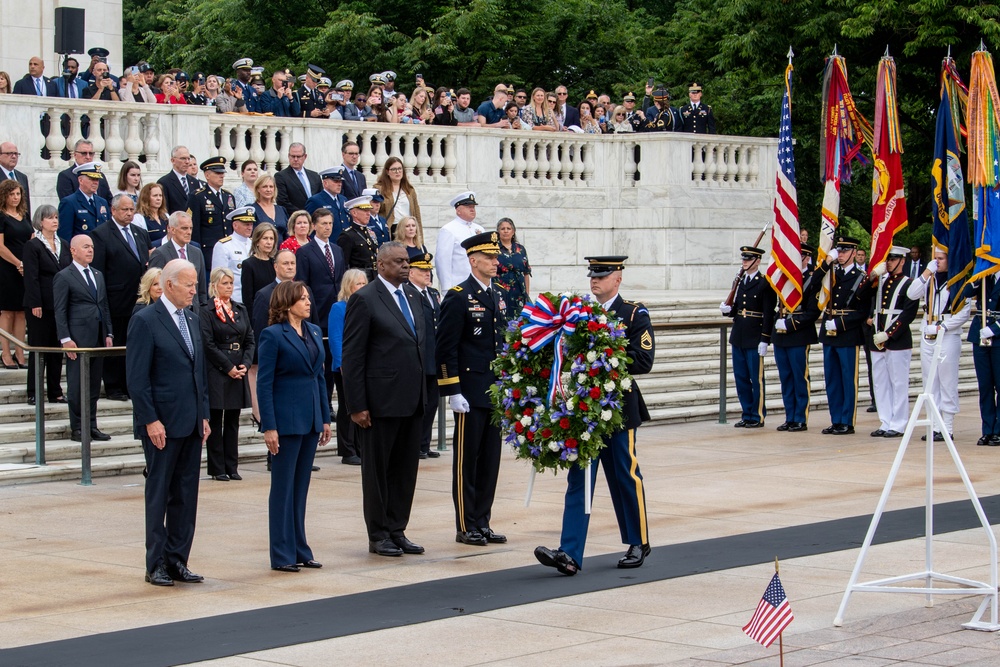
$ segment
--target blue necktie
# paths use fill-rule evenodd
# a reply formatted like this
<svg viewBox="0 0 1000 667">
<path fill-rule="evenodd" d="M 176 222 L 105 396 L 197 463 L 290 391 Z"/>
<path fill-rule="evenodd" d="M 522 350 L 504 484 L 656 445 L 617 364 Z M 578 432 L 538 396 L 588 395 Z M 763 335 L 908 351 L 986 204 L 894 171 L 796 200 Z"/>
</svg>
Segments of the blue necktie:
<svg viewBox="0 0 1000 667">
<path fill-rule="evenodd" d="M 311 197 L 311 192 L 307 177 L 304 171 L 298 171 L 297 174 L 300 181 L 307 197 Z"/>
<path fill-rule="evenodd" d="M 42 87 L 41 79 L 35 79 L 35 84 L 36 92 L 38 96 L 44 96 L 44 93 Z"/>
<path fill-rule="evenodd" d="M 193 359 L 194 357 L 194 350 L 191 337 L 187 325 L 186 319 L 182 309 L 178 309 L 174 311 L 178 318 L 178 322 L 181 335 L 187 347 L 189 356 Z"/>
<path fill-rule="evenodd" d="M 127 228 L 123 228 L 123 233 L 127 241 L 130 248 L 137 259 L 139 259 L 139 255 L 136 244 L 132 236 L 129 232 Z"/>
<path fill-rule="evenodd" d="M 399 287 L 394 292 L 403 314 L 412 332 L 416 337 L 415 325 L 402 291 Z"/>
<path fill-rule="evenodd" d="M 93 297 L 97 302 L 98 298 L 98 293 L 96 285 L 91 276 L 90 269 L 85 267 L 84 272 L 88 286 Z"/>
</svg>

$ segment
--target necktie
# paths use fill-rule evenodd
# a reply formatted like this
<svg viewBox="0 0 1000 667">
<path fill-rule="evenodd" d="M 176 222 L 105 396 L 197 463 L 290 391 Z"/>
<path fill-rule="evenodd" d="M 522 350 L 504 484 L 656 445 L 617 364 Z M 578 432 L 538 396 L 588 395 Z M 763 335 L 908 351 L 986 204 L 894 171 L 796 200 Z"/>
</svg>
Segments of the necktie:
<svg viewBox="0 0 1000 667">
<path fill-rule="evenodd" d="M 178 323 L 181 335 L 186 345 L 189 355 L 193 360 L 194 356 L 194 349 L 184 313 L 182 309 L 178 309 L 174 311 L 178 319 Z"/>
<path fill-rule="evenodd" d="M 178 251 L 179 258 L 182 259 L 186 260 L 186 247 L 180 247 Z"/>
<path fill-rule="evenodd" d="M 69 98 L 77 98 L 78 91 L 76 86 L 75 81 L 67 82 L 67 86 L 69 93 Z"/>
<path fill-rule="evenodd" d="M 186 177 L 183 177 L 179 180 L 181 180 L 182 185 L 185 195 L 189 195 L 190 194 L 189 189 L 189 185 Z"/>
<path fill-rule="evenodd" d="M 331 276 L 335 276 L 335 269 L 334 262 L 330 248 L 329 242 L 325 247 L 325 256 Z"/>
<path fill-rule="evenodd" d="M 41 82 L 41 79 L 35 79 L 35 86 L 36 92 L 38 96 L 44 96 L 44 93 Z"/>
<path fill-rule="evenodd" d="M 304 190 L 307 197 L 310 197 L 311 195 L 310 187 L 304 171 L 305 170 L 297 172 L 297 174 L 299 179 L 302 185 Z"/>
<path fill-rule="evenodd" d="M 84 273 L 89 289 L 96 302 L 98 299 L 98 294 L 97 290 L 96 285 L 91 276 L 90 269 L 85 267 Z"/>
<path fill-rule="evenodd" d="M 94 201 L 92 197 L 88 197 L 87 200 L 88 205 L 92 210 L 94 207 Z"/>
<path fill-rule="evenodd" d="M 10 180 L 16 180 L 16 178 L 13 171 L 10 171 L 8 175 Z"/>
<path fill-rule="evenodd" d="M 403 295 L 402 289 L 398 288 L 394 292 L 395 294 L 403 315 L 407 322 L 412 332 L 416 337 L 415 327 L 413 319 Z"/>
<path fill-rule="evenodd" d="M 132 236 L 126 226 L 126 228 L 121 229 L 129 246 L 134 255 L 139 259 L 139 255 L 136 244 Z"/>
</svg>

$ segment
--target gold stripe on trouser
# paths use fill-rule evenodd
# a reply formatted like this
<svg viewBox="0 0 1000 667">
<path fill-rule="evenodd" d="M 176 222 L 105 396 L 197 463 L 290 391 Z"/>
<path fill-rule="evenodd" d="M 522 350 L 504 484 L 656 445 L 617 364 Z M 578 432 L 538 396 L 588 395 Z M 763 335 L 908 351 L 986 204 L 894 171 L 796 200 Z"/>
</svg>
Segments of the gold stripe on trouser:
<svg viewBox="0 0 1000 667">
<path fill-rule="evenodd" d="M 805 411 L 806 423 L 808 423 L 809 411 L 811 399 L 811 389 L 810 372 L 809 361 L 810 345 L 807 345 L 805 349 L 805 358 L 804 371 L 807 390 L 807 401 Z"/>
<path fill-rule="evenodd" d="M 643 481 L 636 474 L 638 463 L 635 451 L 635 429 L 628 429 L 629 445 L 629 454 L 631 458 L 630 473 L 636 487 L 636 494 L 640 523 L 640 529 L 642 544 L 649 544 L 645 506 Z"/>
<path fill-rule="evenodd" d="M 456 510 L 458 515 L 460 530 L 462 532 L 466 532 L 464 509 L 464 483 L 463 476 L 464 454 L 464 439 L 465 421 L 466 413 L 456 413 L 456 421 L 455 426 L 457 435 L 456 444 L 456 453 L 457 461 L 456 472 L 457 506 Z"/>
<path fill-rule="evenodd" d="M 854 386 L 854 395 L 853 416 L 851 426 L 853 427 L 856 423 L 858 398 L 859 376 L 859 348 L 855 346 L 855 363 Z"/>
<path fill-rule="evenodd" d="M 758 373 L 758 381 L 759 397 L 757 409 L 760 422 L 763 423 L 765 419 L 764 408 L 765 399 L 764 382 L 764 358 L 759 356 Z"/>
</svg>

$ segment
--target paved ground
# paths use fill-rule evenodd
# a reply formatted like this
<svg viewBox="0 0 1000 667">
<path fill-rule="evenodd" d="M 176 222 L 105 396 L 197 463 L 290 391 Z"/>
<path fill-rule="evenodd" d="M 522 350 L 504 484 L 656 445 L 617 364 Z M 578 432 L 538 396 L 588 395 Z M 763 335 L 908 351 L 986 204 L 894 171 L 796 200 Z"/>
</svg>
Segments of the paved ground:
<svg viewBox="0 0 1000 667">
<path fill-rule="evenodd" d="M 142 478 L 103 478 L 91 489 L 66 482 L 0 488 L 0 650 L 201 618 L 214 621 L 248 610 L 272 609 L 275 624 L 301 606 L 356 599 L 358 616 L 374 613 L 363 603 L 378 591 L 414 585 L 445 591 L 469 574 L 557 591 L 544 599 L 413 624 L 386 609 L 384 629 L 335 637 L 337 625 L 350 625 L 352 611 L 325 620 L 333 638 L 251 652 L 221 636 L 206 656 L 231 656 L 197 663 L 212 666 L 339 665 L 403 662 L 420 665 L 527 665 L 778 664 L 778 643 L 764 649 L 741 633 L 774 569 L 767 563 L 635 583 L 610 566 L 622 550 L 603 482 L 599 477 L 587 557 L 596 556 L 578 577 L 566 580 L 534 563 L 533 546 L 557 546 L 564 478 L 539 476 L 531 506 L 523 507 L 528 467 L 505 454 L 493 526 L 510 537 L 509 544 L 481 549 L 455 544 L 450 494 L 451 453 L 440 458 L 422 463 L 409 537 L 427 548 L 426 556 L 389 559 L 368 555 L 361 516 L 359 470 L 327 458 L 314 477 L 308 519 L 310 542 L 324 569 L 285 575 L 268 569 L 266 502 L 269 482 L 261 464 L 245 468 L 243 482 L 202 482 L 198 529 L 190 566 L 209 579 L 202 585 L 158 589 L 143 583 Z M 717 561 L 740 556 L 725 551 L 733 536 L 758 533 L 761 542 L 783 534 L 768 531 L 872 513 L 899 441 L 869 438 L 876 416 L 860 412 L 858 435 L 839 438 L 819 435 L 827 414 L 813 413 L 808 434 L 782 434 L 772 430 L 781 420 L 772 415 L 765 429 L 749 432 L 706 422 L 641 429 L 638 446 L 647 492 L 653 563 L 665 568 L 674 545 L 718 539 Z M 938 597 L 932 609 L 919 596 L 858 593 L 852 599 L 843 629 L 831 625 L 859 551 L 846 543 L 843 549 L 782 561 L 781 575 L 796 618 L 784 636 L 785 665 L 1000 664 L 1000 637 L 961 629 L 979 602 L 975 597 Z M 960 452 L 980 497 L 1000 495 L 999 448 L 978 447 L 977 405 L 967 399 L 955 426 Z M 936 570 L 975 579 L 988 579 L 988 546 L 981 529 L 942 533 L 935 541 Z M 865 567 L 865 579 L 922 570 L 923 540 L 908 539 L 874 547 Z M 916 440 L 906 460 L 888 509 L 916 507 L 924 503 L 924 447 Z M 943 447 L 936 454 L 936 503 L 962 500 L 965 494 Z M 0 652 L 0 664 L 52 664 L 64 643 Z M 117 657 L 122 664 L 170 664 L 148 653 Z M 579 586 L 593 583 L 596 590 L 575 594 Z M 782 558 L 781 538 L 769 545 Z"/>
</svg>

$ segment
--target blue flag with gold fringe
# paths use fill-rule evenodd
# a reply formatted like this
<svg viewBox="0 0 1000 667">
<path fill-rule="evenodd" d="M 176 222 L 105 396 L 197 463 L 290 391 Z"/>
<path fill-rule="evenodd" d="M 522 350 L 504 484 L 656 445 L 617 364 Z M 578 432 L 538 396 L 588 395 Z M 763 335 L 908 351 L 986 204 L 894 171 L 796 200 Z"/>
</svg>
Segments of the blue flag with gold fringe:
<svg viewBox="0 0 1000 667">
<path fill-rule="evenodd" d="M 975 250 L 975 264 L 971 281 L 979 281 L 984 277 L 1000 271 L 1000 144 L 1000 126 L 994 110 L 1000 109 L 1000 95 L 997 91 L 992 56 L 982 49 L 973 53 L 969 90 L 968 123 L 968 140 L 969 177 L 973 187 L 975 225 L 973 243 Z"/>
</svg>

